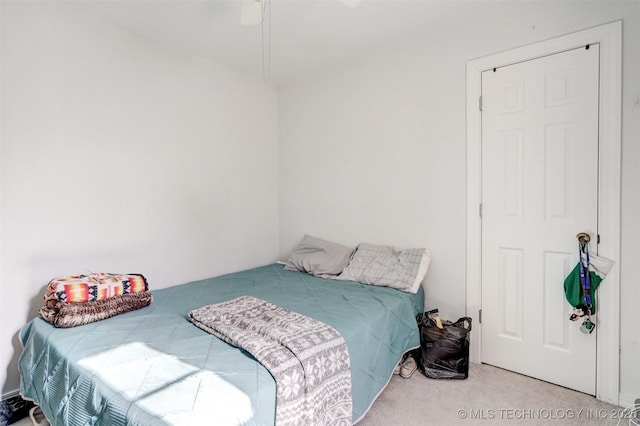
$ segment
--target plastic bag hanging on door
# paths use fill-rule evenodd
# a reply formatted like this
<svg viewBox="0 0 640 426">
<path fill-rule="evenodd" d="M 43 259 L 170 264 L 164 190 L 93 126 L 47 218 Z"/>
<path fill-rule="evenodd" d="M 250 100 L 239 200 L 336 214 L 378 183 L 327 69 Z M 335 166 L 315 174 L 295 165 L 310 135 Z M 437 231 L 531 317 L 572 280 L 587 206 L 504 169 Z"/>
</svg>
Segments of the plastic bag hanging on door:
<svg viewBox="0 0 640 426">
<path fill-rule="evenodd" d="M 596 314 L 596 302 L 595 293 L 597 289 L 602 281 L 613 267 L 614 261 L 595 255 L 590 254 L 588 250 L 588 242 L 580 242 L 579 247 L 579 262 L 565 279 L 564 284 L 564 288 L 566 299 L 574 308 L 585 310 L 584 314 L 587 314 L 586 310 L 589 309 L 591 315 Z M 588 278 L 589 285 L 588 294 L 585 294 L 584 282 L 584 278 Z M 588 274 L 588 277 L 581 278 L 581 267 L 584 274 Z"/>
</svg>

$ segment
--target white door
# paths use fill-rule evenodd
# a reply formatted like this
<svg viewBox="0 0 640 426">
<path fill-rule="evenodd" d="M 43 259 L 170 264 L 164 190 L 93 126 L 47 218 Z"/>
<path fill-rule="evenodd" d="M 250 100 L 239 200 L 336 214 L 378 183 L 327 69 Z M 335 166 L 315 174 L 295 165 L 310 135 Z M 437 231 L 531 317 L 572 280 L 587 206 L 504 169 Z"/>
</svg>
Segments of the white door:
<svg viewBox="0 0 640 426">
<path fill-rule="evenodd" d="M 589 335 L 580 332 L 581 321 L 571 322 L 568 318 L 573 310 L 564 298 L 563 280 L 578 262 L 578 242 L 575 235 L 587 231 L 592 237 L 591 251 L 596 251 L 598 208 L 598 118 L 599 45 L 577 49 L 488 71 L 482 74 L 482 361 L 500 367 L 591 394 L 595 394 L 596 372 L 596 333 Z"/>
</svg>

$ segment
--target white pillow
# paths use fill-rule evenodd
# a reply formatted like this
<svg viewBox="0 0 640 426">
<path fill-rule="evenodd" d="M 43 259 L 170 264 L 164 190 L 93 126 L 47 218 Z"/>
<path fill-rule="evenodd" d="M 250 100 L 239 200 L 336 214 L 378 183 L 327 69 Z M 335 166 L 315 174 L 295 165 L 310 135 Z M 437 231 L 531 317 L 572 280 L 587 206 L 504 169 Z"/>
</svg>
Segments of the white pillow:
<svg viewBox="0 0 640 426">
<path fill-rule="evenodd" d="M 429 269 L 432 257 L 431 251 L 425 248 L 422 256 L 417 274 L 415 280 L 413 284 L 411 293 L 415 293 L 417 292 Z"/>
</svg>

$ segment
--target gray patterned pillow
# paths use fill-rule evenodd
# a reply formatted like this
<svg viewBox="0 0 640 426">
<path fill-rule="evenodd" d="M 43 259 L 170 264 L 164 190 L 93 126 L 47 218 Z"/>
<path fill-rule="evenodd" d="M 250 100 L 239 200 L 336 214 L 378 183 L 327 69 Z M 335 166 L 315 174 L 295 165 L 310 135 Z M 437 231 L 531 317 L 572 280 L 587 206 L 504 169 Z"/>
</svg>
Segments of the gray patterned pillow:
<svg viewBox="0 0 640 426">
<path fill-rule="evenodd" d="M 390 246 L 360 243 L 350 262 L 337 279 L 355 281 L 365 284 L 391 287 L 403 291 L 416 294 L 425 276 L 431 261 L 431 251 L 422 248 L 400 249 Z"/>
</svg>

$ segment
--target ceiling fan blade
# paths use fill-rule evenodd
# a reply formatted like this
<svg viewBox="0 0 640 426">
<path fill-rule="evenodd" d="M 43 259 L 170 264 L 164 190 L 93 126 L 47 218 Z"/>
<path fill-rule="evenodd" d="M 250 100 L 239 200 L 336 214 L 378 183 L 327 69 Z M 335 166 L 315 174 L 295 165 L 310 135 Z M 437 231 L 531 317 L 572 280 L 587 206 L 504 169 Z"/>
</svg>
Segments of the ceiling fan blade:
<svg viewBox="0 0 640 426">
<path fill-rule="evenodd" d="M 241 10 L 240 23 L 245 26 L 260 25 L 263 21 L 265 0 L 241 0 Z"/>
</svg>

